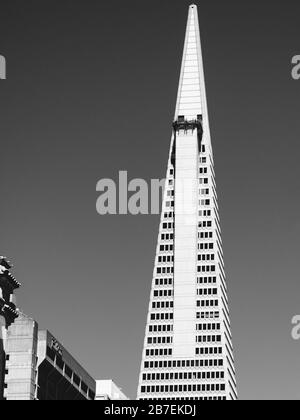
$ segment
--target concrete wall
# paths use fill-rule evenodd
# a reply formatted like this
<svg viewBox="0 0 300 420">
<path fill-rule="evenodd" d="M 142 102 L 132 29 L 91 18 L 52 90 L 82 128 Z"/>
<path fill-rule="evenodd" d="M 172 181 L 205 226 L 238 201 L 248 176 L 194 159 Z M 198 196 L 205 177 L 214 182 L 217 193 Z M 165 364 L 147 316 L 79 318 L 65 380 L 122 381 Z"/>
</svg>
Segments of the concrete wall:
<svg viewBox="0 0 300 420">
<path fill-rule="evenodd" d="M 4 391 L 4 397 L 8 400 L 34 400 L 36 395 L 36 378 L 37 356 L 37 349 L 38 327 L 37 323 L 31 319 L 21 315 L 9 328 L 7 332 L 6 351 L 9 359 L 6 363 L 7 374 L 5 376 L 6 389 Z"/>
</svg>

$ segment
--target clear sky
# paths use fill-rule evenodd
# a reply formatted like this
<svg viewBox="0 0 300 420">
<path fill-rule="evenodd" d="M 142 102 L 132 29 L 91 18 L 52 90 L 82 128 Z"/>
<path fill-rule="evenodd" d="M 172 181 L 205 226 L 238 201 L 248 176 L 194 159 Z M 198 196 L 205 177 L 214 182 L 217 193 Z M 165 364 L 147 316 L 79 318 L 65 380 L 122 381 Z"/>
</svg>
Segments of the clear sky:
<svg viewBox="0 0 300 420">
<path fill-rule="evenodd" d="M 118 171 L 127 169 L 130 178 L 161 178 L 165 176 L 189 2 L 184 0 L 118 1 L 80 0 L 2 0 L 0 19 L 0 53 L 7 57 L 7 81 L 0 81 L 1 165 L 0 254 L 6 255 L 15 265 L 15 275 L 23 285 L 17 296 L 20 308 L 38 321 L 41 327 L 51 330 L 92 375 L 100 379 L 113 378 L 130 397 L 135 397 L 144 335 L 159 220 L 159 216 L 99 216 L 96 212 L 96 182 L 102 178 L 117 179 Z M 299 252 L 300 217 L 300 121 L 299 117 L 300 83 L 291 79 L 291 58 L 300 52 L 299 1 L 202 0 L 198 3 L 222 227 L 239 395 L 243 398 L 284 398 L 295 399 L 300 397 L 300 342 L 291 340 L 291 317 L 300 313 Z"/>
</svg>

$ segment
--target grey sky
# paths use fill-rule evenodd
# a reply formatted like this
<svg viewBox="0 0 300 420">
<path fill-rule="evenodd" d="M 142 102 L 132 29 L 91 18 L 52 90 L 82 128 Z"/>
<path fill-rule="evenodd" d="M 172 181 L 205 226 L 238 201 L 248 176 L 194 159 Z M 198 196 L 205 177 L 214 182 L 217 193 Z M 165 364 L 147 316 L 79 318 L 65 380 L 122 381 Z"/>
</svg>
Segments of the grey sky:
<svg viewBox="0 0 300 420">
<path fill-rule="evenodd" d="M 27 313 L 35 317 L 42 327 L 50 329 L 94 377 L 114 379 L 130 397 L 135 397 L 144 334 L 159 220 L 158 216 L 99 216 L 96 212 L 96 182 L 102 178 L 117 178 L 119 170 L 127 170 L 130 178 L 164 178 L 166 168 L 189 1 L 182 0 L 121 1 L 67 0 L 2 0 L 0 20 L 0 53 L 7 58 L 7 81 L 0 81 L 0 116 L 2 145 L 0 176 L 2 204 L 0 212 L 1 218 L 0 254 L 6 255 L 15 263 L 15 275 L 23 286 L 18 295 L 19 306 Z M 291 318 L 300 311 L 299 256 L 300 213 L 299 120 L 300 83 L 291 78 L 291 59 L 299 50 L 299 1 L 229 1 L 203 0 L 199 5 L 199 12 L 223 236 L 239 394 L 241 398 L 300 398 L 299 343 L 291 339 Z"/>
</svg>

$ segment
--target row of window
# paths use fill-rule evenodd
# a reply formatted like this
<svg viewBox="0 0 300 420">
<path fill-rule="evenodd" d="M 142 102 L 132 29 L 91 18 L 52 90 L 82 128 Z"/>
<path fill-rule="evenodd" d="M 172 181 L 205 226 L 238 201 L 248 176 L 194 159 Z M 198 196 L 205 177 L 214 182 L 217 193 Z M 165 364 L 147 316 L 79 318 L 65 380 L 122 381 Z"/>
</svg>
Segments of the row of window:
<svg viewBox="0 0 300 420">
<path fill-rule="evenodd" d="M 172 332 L 173 330 L 173 325 L 165 324 L 163 325 L 149 325 L 149 331 L 150 333 L 165 332 Z"/>
<path fill-rule="evenodd" d="M 219 319 L 220 315 L 219 311 L 214 311 L 216 312 L 197 312 L 196 314 L 196 318 L 199 319 Z"/>
<path fill-rule="evenodd" d="M 144 364 L 144 368 L 147 369 L 163 369 L 186 368 L 219 367 L 223 367 L 223 359 L 207 359 L 203 360 L 192 360 L 158 361 L 145 361 Z"/>
<path fill-rule="evenodd" d="M 174 250 L 174 245 L 170 244 L 166 244 L 168 245 L 160 245 L 160 251 L 163 252 L 170 252 Z"/>
<path fill-rule="evenodd" d="M 216 392 L 225 391 L 225 384 L 203 384 L 201 385 L 182 385 L 148 386 L 142 386 L 141 389 L 141 393 L 175 393 L 180 392 L 178 393 L 187 392 Z"/>
<path fill-rule="evenodd" d="M 197 289 L 197 295 L 200 296 L 205 295 L 203 296 L 208 295 L 217 295 L 217 291 L 218 292 L 217 288 L 212 289 L 210 288 L 206 289 Z"/>
<path fill-rule="evenodd" d="M 220 343 L 221 341 L 221 335 L 205 335 L 201 336 L 197 336 L 196 338 L 196 342 L 199 343 Z"/>
<path fill-rule="evenodd" d="M 220 330 L 221 326 L 221 324 L 219 323 L 208 323 L 206 324 L 197 324 L 196 327 L 197 331 L 209 331 Z"/>
<path fill-rule="evenodd" d="M 198 250 L 210 250 L 214 249 L 214 244 L 210 242 L 211 243 L 199 243 L 198 246 Z"/>
<path fill-rule="evenodd" d="M 196 355 L 221 355 L 222 353 L 222 347 L 199 347 L 201 348 L 196 348 Z"/>
<path fill-rule="evenodd" d="M 207 300 L 198 300 L 196 303 L 197 307 L 217 307 L 219 303 L 218 299 L 209 299 L 211 300 L 205 299 Z M 174 307 L 174 302 L 172 301 L 164 301 L 162 302 L 158 301 L 156 302 L 152 302 L 152 308 L 155 309 L 169 309 Z M 156 314 L 151 314 L 151 320 L 158 320 L 157 317 L 159 315 L 163 317 L 161 319 L 169 320 L 167 319 L 173 319 L 173 313 L 160 313 Z M 205 289 L 208 290 L 212 290 L 216 291 L 216 293 L 212 293 L 217 295 L 217 289 Z M 214 314 L 212 311 L 210 314 Z M 197 312 L 197 318 L 198 316 L 199 312 L 198 314 Z M 196 291 L 199 292 L 200 290 Z"/>
<path fill-rule="evenodd" d="M 199 200 L 199 204 L 202 206 L 210 206 L 210 199 L 205 199 L 207 200 Z"/>
<path fill-rule="evenodd" d="M 166 290 L 161 290 L 157 291 L 159 290 L 154 291 L 154 297 L 172 297 L 173 295 L 173 290 L 172 290 L 164 289 Z"/>
<path fill-rule="evenodd" d="M 202 372 L 183 372 L 161 373 L 143 374 L 142 377 L 143 381 L 162 381 L 185 380 L 214 379 L 224 379 L 225 375 L 223 371 L 206 371 Z"/>
<path fill-rule="evenodd" d="M 200 284 L 215 284 L 217 279 L 215 278 L 217 277 L 212 277 L 208 276 L 210 277 L 198 277 L 197 279 L 197 283 Z"/>
<path fill-rule="evenodd" d="M 157 302 L 152 302 L 152 309 L 170 309 L 174 308 L 174 302 L 172 301 L 165 301 L 159 302 L 161 301 L 155 301 Z M 208 300 L 200 300 L 196 302 L 197 307 L 217 307 L 219 302 L 216 298 L 215 300 L 211 299 L 210 300 L 206 299 Z M 151 320 L 157 320 L 157 318 L 153 318 L 158 315 L 162 315 L 165 316 L 160 319 L 173 319 L 173 315 L 174 314 L 162 313 L 160 314 L 152 314 L 151 316 Z M 172 316 L 172 317 L 169 318 L 168 316 Z"/>
<path fill-rule="evenodd" d="M 150 318 L 152 322 L 153 321 L 157 321 L 168 320 L 173 320 L 174 315 L 172 314 L 174 313 L 157 313 L 155 314 L 151 314 Z"/>
<path fill-rule="evenodd" d="M 212 211 L 210 210 L 199 210 L 199 217 L 211 217 Z"/>
<path fill-rule="evenodd" d="M 198 277 L 197 280 L 197 284 L 216 284 L 217 281 L 217 277 L 206 276 L 204 277 Z M 173 279 L 171 278 L 165 278 L 161 279 L 155 279 L 155 286 L 173 286 Z"/>
<path fill-rule="evenodd" d="M 174 256 L 172 255 L 166 255 L 162 256 L 159 256 L 158 259 L 158 263 L 167 263 L 174 262 Z"/>
<path fill-rule="evenodd" d="M 146 352 L 146 357 L 150 357 L 165 356 L 172 356 L 172 349 L 147 349 Z"/>
<path fill-rule="evenodd" d="M 174 268 L 172 267 L 158 267 L 157 270 L 157 274 L 173 274 L 174 272 Z"/>
<path fill-rule="evenodd" d="M 201 185 L 204 184 L 208 184 L 209 181 L 208 178 L 201 178 L 200 177 L 199 182 Z"/>
<path fill-rule="evenodd" d="M 222 328 L 220 323 L 202 323 L 196 325 L 196 330 L 199 331 L 218 331 Z M 171 332 L 173 331 L 173 325 L 167 324 L 163 324 L 159 325 L 149 325 L 149 332 L 152 333 Z"/>
<path fill-rule="evenodd" d="M 211 232 L 198 232 L 198 239 L 212 239 L 213 237 L 213 233 Z"/>
<path fill-rule="evenodd" d="M 164 213 L 164 217 L 165 219 L 172 218 L 173 220 L 174 216 L 174 212 L 167 212 L 169 213 Z"/>
<path fill-rule="evenodd" d="M 167 201 L 166 203 L 166 207 L 174 207 L 174 201 Z"/>
<path fill-rule="evenodd" d="M 155 285 L 158 286 L 172 286 L 173 284 L 173 279 L 171 278 L 159 278 L 155 279 Z"/>
<path fill-rule="evenodd" d="M 218 306 L 218 301 L 217 299 L 215 300 L 205 300 L 197 301 L 197 307 L 211 307 Z"/>
<path fill-rule="evenodd" d="M 198 227 L 201 228 L 211 228 L 212 226 L 212 221 L 201 221 L 203 222 L 199 222 Z"/>
<path fill-rule="evenodd" d="M 173 340 L 172 337 L 149 337 L 147 341 L 149 345 L 166 344 L 172 344 Z"/>
<path fill-rule="evenodd" d="M 209 195 L 210 191 L 208 187 L 207 189 L 200 189 L 199 192 L 201 195 Z"/>
<path fill-rule="evenodd" d="M 168 222 L 170 223 L 163 223 L 162 227 L 163 229 L 167 229 L 171 230 L 174 229 L 174 225 L 175 226 L 173 222 Z"/>
<path fill-rule="evenodd" d="M 167 263 L 174 262 L 174 255 L 164 255 L 158 257 L 158 263 Z M 214 261 L 215 259 L 215 254 L 202 254 L 198 255 L 198 261 Z M 200 244 L 203 245 L 209 245 L 207 244 Z M 173 246 L 170 246 L 172 249 L 173 250 Z M 200 245 L 199 243 L 198 247 Z M 160 248 L 162 248 L 161 246 Z"/>
<path fill-rule="evenodd" d="M 152 303 L 152 309 L 166 309 L 173 308 L 174 306 L 174 302 L 172 301 L 162 301 L 164 302 L 157 301 Z"/>
<path fill-rule="evenodd" d="M 164 233 L 161 235 L 161 239 L 164 241 L 170 241 L 174 240 L 174 234 L 172 233 Z"/>
<path fill-rule="evenodd" d="M 197 270 L 199 273 L 204 272 L 215 272 L 216 270 L 216 266 L 202 265 L 204 266 L 199 266 L 198 265 Z"/>
<path fill-rule="evenodd" d="M 214 261 L 215 259 L 215 254 L 202 254 L 198 255 L 198 261 Z"/>
</svg>

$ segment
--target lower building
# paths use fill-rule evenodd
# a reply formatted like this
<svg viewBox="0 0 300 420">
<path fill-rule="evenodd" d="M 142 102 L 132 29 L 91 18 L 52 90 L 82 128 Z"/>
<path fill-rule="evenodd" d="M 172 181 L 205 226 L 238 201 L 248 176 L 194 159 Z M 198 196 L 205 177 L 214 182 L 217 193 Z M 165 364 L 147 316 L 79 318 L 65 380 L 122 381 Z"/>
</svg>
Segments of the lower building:
<svg viewBox="0 0 300 420">
<path fill-rule="evenodd" d="M 4 380 L 6 365 L 6 349 L 5 349 L 7 329 L 14 321 L 18 317 L 18 313 L 16 309 L 14 291 L 20 287 L 20 285 L 12 275 L 10 271 L 11 265 L 4 257 L 0 257 L 0 400 L 3 400 L 4 384 Z"/>
<path fill-rule="evenodd" d="M 96 382 L 87 372 L 52 334 L 48 331 L 39 331 L 38 324 L 32 319 L 20 313 L 19 318 L 8 328 L 6 340 L 6 366 L 4 382 L 4 400 L 94 400 L 95 396 Z"/>
<path fill-rule="evenodd" d="M 10 273 L 11 266 L 4 257 L 0 257 L 0 400 L 54 400 L 124 400 L 128 399 L 122 391 L 113 381 L 97 381 L 97 398 L 96 394 L 96 382 L 89 374 L 53 335 L 48 331 L 39 329 L 38 323 L 33 319 L 23 314 L 16 308 L 14 291 L 21 286 Z"/>
<path fill-rule="evenodd" d="M 128 400 L 128 399 L 121 389 L 111 380 L 97 380 L 96 383 L 96 395 L 95 399 L 98 400 Z"/>
</svg>

